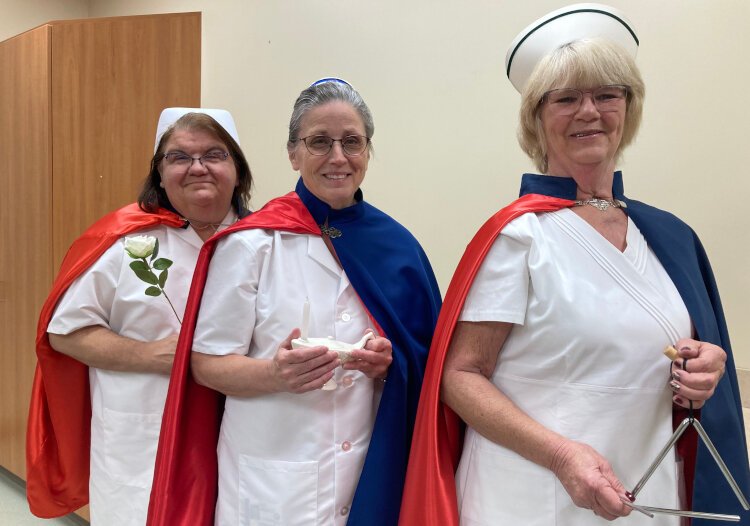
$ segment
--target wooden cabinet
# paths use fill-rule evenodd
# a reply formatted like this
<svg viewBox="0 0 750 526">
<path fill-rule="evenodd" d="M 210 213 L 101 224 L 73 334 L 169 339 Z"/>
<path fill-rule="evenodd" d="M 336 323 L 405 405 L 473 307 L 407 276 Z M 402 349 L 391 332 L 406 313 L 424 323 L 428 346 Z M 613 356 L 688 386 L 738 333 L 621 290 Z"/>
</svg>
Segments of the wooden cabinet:
<svg viewBox="0 0 750 526">
<path fill-rule="evenodd" d="M 68 246 L 87 226 L 106 213 L 134 200 L 149 169 L 158 114 L 166 106 L 200 106 L 200 13 L 171 14 L 60 21 L 50 22 L 0 43 L 0 259 L 0 466 L 25 479 L 25 429 L 31 385 L 36 362 L 34 344 L 38 313 Z"/>
</svg>

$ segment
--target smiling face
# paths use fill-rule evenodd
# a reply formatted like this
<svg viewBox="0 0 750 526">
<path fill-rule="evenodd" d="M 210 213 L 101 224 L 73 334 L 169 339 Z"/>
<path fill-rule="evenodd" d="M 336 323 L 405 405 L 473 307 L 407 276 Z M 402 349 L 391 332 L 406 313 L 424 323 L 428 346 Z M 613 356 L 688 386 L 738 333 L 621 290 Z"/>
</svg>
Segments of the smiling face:
<svg viewBox="0 0 750 526">
<path fill-rule="evenodd" d="M 560 115 L 547 103 L 543 103 L 539 115 L 543 128 L 548 166 L 547 173 L 551 175 L 566 176 L 574 176 L 583 169 L 601 169 L 609 173 L 613 173 L 617 154 L 622 138 L 626 114 L 626 102 L 623 98 L 615 111 L 600 112 L 596 107 L 590 94 L 585 94 L 578 111 L 571 115 Z M 589 88 L 578 88 L 583 92 Z"/>
<path fill-rule="evenodd" d="M 356 156 L 346 155 L 342 149 L 340 141 L 334 142 L 332 149 L 327 155 L 312 155 L 307 149 L 303 141 L 297 140 L 289 151 L 289 158 L 293 169 L 299 172 L 306 188 L 317 197 L 336 210 L 355 204 L 354 195 L 364 179 L 369 160 L 369 147 L 362 153 Z M 340 139 L 349 135 L 366 135 L 364 124 L 359 114 L 350 103 L 340 101 L 333 101 L 315 107 L 304 113 L 299 132 L 300 138 L 316 135 L 324 135 L 334 139 Z"/>
<path fill-rule="evenodd" d="M 163 158 L 159 163 L 159 172 L 161 176 L 161 186 L 165 191 L 173 207 L 182 215 L 188 218 L 203 221 L 220 221 L 229 210 L 234 189 L 238 184 L 237 169 L 231 157 L 227 157 L 224 161 L 203 164 L 196 160 L 187 168 L 173 165 Z M 181 152 L 196 159 L 210 152 L 229 152 L 227 146 L 219 139 L 211 133 L 201 130 L 176 129 L 164 147 L 164 153 Z"/>
</svg>

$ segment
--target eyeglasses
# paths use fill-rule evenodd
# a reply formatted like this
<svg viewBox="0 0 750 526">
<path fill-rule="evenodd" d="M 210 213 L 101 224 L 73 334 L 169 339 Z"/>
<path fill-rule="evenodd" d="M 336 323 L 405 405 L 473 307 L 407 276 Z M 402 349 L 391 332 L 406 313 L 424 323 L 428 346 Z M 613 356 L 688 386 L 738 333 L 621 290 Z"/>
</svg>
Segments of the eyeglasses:
<svg viewBox="0 0 750 526">
<path fill-rule="evenodd" d="M 540 104 L 546 102 L 554 113 L 558 115 L 566 116 L 575 114 L 579 109 L 582 103 L 584 94 L 591 94 L 592 100 L 598 111 L 603 112 L 608 112 L 617 111 L 620 107 L 621 101 L 626 98 L 629 92 L 629 86 L 623 85 L 606 85 L 589 90 L 580 90 L 572 88 L 557 89 L 546 92 L 541 99 Z"/>
<path fill-rule="evenodd" d="M 362 154 L 370 143 L 370 138 L 359 135 L 350 135 L 346 136 L 341 139 L 336 139 L 323 135 L 313 135 L 307 137 L 296 139 L 302 141 L 310 154 L 318 156 L 328 155 L 332 149 L 335 142 L 340 142 L 343 150 L 346 155 L 355 156 Z"/>
<path fill-rule="evenodd" d="M 164 154 L 163 158 L 168 166 L 178 169 L 188 170 L 192 166 L 194 161 L 198 161 L 202 166 L 208 168 L 217 166 L 226 161 L 230 154 L 220 150 L 212 150 L 199 157 L 192 157 L 180 151 L 175 151 Z"/>
</svg>

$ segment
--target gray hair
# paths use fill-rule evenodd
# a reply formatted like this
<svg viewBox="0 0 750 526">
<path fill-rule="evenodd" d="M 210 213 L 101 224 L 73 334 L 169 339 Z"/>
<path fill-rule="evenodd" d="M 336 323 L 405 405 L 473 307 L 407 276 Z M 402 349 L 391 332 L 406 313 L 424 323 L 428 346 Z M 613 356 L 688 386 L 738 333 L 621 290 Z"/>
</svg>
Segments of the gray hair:
<svg viewBox="0 0 750 526">
<path fill-rule="evenodd" d="M 366 137 L 371 138 L 374 134 L 374 125 L 371 112 L 358 92 L 349 83 L 336 79 L 319 83 L 315 83 L 301 92 L 294 105 L 289 127 L 289 134 L 287 146 L 290 150 L 299 138 L 299 134 L 303 118 L 307 112 L 316 107 L 330 102 L 341 101 L 350 104 L 359 114 L 364 124 Z"/>
<path fill-rule="evenodd" d="M 544 93 L 552 89 L 567 87 L 593 87 L 598 85 L 621 84 L 629 86 L 623 134 L 616 156 L 617 161 L 624 149 L 635 140 L 641 122 L 645 89 L 643 80 L 634 59 L 622 48 L 616 44 L 602 39 L 582 39 L 564 45 L 540 61 L 524 87 L 519 115 L 518 139 L 522 149 L 534 162 L 536 166 L 542 173 L 546 173 L 548 167 L 546 142 L 540 117 L 541 103 Z"/>
</svg>

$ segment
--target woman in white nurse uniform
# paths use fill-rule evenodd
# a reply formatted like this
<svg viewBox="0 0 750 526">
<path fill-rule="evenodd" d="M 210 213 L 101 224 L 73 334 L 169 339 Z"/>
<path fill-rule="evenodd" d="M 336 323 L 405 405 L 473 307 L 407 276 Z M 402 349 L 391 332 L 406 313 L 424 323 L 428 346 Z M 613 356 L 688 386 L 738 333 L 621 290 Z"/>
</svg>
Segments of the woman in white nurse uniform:
<svg viewBox="0 0 750 526">
<path fill-rule="evenodd" d="M 637 134 L 645 88 L 633 59 L 638 43 L 624 16 L 605 7 L 586 5 L 586 9 L 566 8 L 529 27 L 508 57 L 522 62 L 526 47 L 538 46 L 539 34 L 558 26 L 560 37 L 540 58 L 527 82 L 508 73 L 522 92 L 520 142 L 544 175 L 524 175 L 521 192 L 568 199 L 553 212 L 526 213 L 508 222 L 487 252 L 467 295 L 446 357 L 442 383 L 442 399 L 469 425 L 456 475 L 458 514 L 462 525 L 584 526 L 628 516 L 626 524 L 679 524 L 679 518 L 664 514 L 652 519 L 632 511 L 623 501 L 672 434 L 673 407 L 686 407 L 690 399 L 697 408 L 710 398 L 723 375 L 727 356 L 722 347 L 697 339 L 686 304 L 654 249 L 661 247 L 658 237 L 644 238 L 647 214 L 674 225 L 673 236 L 686 229 L 669 214 L 634 203 L 627 208 L 622 196 L 622 175 L 614 169 L 620 155 Z M 674 456 L 662 463 L 638 497 L 638 502 L 666 508 L 680 508 L 677 464 Z M 674 344 L 689 361 L 689 374 L 677 371 L 671 380 L 662 349 Z M 594 22 L 577 26 L 576 17 L 588 18 Z M 611 23 L 614 38 L 604 29 Z"/>
<path fill-rule="evenodd" d="M 93 526 L 145 525 L 161 419 L 180 323 L 198 254 L 205 239 L 247 214 L 243 205 L 248 198 L 252 180 L 249 167 L 239 146 L 234 122 L 227 111 L 183 108 L 170 108 L 162 113 L 157 132 L 156 151 L 139 202 L 104 219 L 129 235 L 110 240 L 111 245 L 68 287 L 56 307 L 47 328 L 52 348 L 88 366 L 91 400 L 90 511 Z M 155 275 L 162 278 L 158 283 L 144 282 L 130 265 L 135 261 L 156 267 Z M 151 257 L 149 239 L 140 239 L 146 246 L 131 241 L 136 234 L 158 241 L 158 257 Z M 102 234 L 96 224 L 83 237 Z M 154 214 L 168 218 L 154 224 Z M 145 255 L 145 259 L 134 259 L 133 255 Z"/>
<path fill-rule="evenodd" d="M 301 174 L 295 191 L 279 200 L 295 203 L 297 213 L 314 227 L 307 233 L 257 227 L 237 230 L 219 240 L 209 267 L 192 344 L 192 371 L 197 382 L 227 395 L 218 440 L 218 480 L 217 525 L 343 526 L 348 523 L 396 525 L 413 418 L 422 370 L 440 299 L 432 272 L 419 244 L 400 224 L 365 201 L 360 187 L 368 167 L 373 126 L 372 117 L 360 95 L 345 81 L 329 78 L 317 82 L 302 92 L 295 103 L 289 129 L 288 154 L 292 167 Z M 292 349 L 291 340 L 301 337 L 299 327 L 306 328 L 306 336 L 354 343 L 371 330 L 374 336 L 344 364 L 335 351 L 325 346 Z M 337 387 L 331 390 L 322 387 L 332 380 Z M 268 213 L 262 208 L 250 220 Z"/>
</svg>

